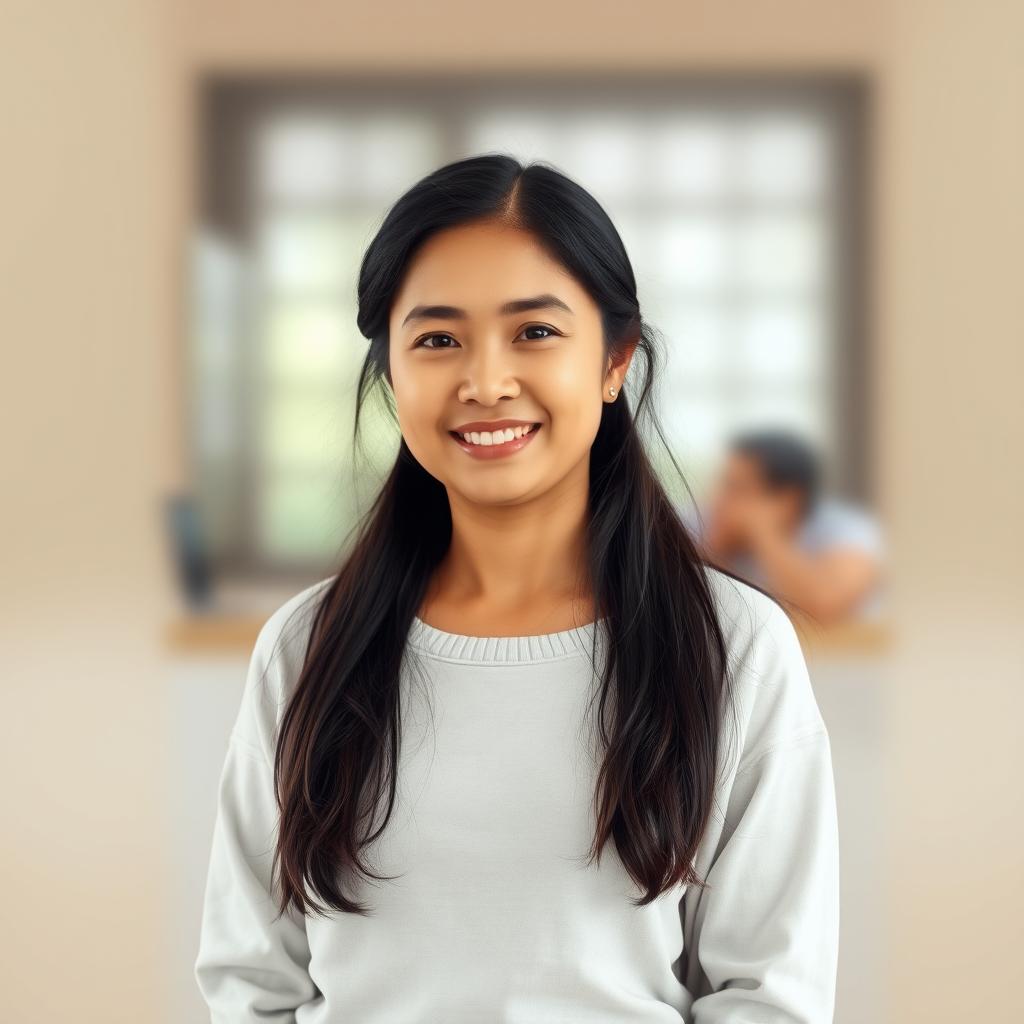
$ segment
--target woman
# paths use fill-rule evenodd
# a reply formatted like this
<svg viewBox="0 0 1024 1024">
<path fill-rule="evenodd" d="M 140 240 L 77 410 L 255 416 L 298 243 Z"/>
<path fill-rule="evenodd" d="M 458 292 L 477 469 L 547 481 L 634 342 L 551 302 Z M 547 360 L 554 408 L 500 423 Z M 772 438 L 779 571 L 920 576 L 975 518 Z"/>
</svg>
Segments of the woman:
<svg viewBox="0 0 1024 1024">
<path fill-rule="evenodd" d="M 769 595 L 703 563 L 653 469 L 640 436 L 660 355 L 638 307 L 634 274 L 616 229 L 591 194 L 550 167 L 490 154 L 445 165 L 412 187 L 388 213 L 360 266 L 358 323 L 370 343 L 359 386 L 360 404 L 380 384 L 402 429 L 397 459 L 338 573 L 294 596 L 273 614 L 259 634 L 222 774 L 195 976 L 216 1021 L 387 1022 L 831 1021 L 838 943 L 838 840 L 830 745 L 793 626 Z M 635 419 L 621 388 L 635 355 L 639 369 Z"/>
</svg>

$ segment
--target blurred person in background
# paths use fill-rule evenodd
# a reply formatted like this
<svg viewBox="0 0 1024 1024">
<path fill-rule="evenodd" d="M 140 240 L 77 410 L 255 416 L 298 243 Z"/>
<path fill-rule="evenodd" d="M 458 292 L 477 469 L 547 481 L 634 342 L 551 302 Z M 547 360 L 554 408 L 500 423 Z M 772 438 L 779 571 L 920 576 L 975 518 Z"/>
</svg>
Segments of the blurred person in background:
<svg viewBox="0 0 1024 1024">
<path fill-rule="evenodd" d="M 745 431 L 731 440 L 725 462 L 713 486 L 707 505 L 697 516 L 683 515 L 709 561 L 761 586 L 821 624 L 877 617 L 880 607 L 884 547 L 880 525 L 870 513 L 852 504 L 823 494 L 821 464 L 813 447 L 786 429 Z"/>
</svg>

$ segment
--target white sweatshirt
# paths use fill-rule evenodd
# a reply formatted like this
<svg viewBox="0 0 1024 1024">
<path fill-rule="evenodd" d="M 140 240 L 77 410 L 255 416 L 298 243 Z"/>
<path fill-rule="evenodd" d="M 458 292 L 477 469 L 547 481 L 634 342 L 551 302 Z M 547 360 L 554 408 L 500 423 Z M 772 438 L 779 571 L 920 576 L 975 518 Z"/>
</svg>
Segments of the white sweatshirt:
<svg viewBox="0 0 1024 1024">
<path fill-rule="evenodd" d="M 641 894 L 609 841 L 598 864 L 584 865 L 594 829 L 592 798 L 599 763 L 580 723 L 596 680 L 588 653 L 596 624 L 540 636 L 485 638 L 451 634 L 414 619 L 403 664 L 403 734 L 396 808 L 383 836 L 369 850 L 370 865 L 395 881 L 360 884 L 354 895 L 371 906 L 372 916 L 286 914 L 278 920 L 270 873 L 277 817 L 271 770 L 277 722 L 300 666 L 318 583 L 294 596 L 272 615 L 258 636 L 222 771 L 195 975 L 214 1023 L 377 1024 L 502 1024 L 688 1022 L 699 1024 L 824 1024 L 833 1020 L 839 925 L 838 829 L 830 743 L 794 628 L 780 606 L 752 588 L 709 569 L 736 679 L 738 738 L 732 714 L 724 715 L 726 774 L 695 865 L 712 888 L 679 886 L 641 909 L 629 902 Z M 414 655 L 428 682 L 429 706 L 406 666 Z"/>
</svg>

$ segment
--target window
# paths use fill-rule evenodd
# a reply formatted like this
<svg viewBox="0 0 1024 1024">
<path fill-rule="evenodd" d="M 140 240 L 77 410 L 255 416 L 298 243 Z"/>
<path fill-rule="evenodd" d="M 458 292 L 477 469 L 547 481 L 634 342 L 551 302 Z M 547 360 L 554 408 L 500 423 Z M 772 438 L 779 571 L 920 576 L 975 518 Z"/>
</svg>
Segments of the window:
<svg viewBox="0 0 1024 1024">
<path fill-rule="evenodd" d="M 191 411 L 193 470 L 216 564 L 235 571 L 310 570 L 329 567 L 380 477 L 354 478 L 351 445 L 356 375 L 368 344 L 355 327 L 356 278 L 363 251 L 389 205 L 418 178 L 447 161 L 488 150 L 549 161 L 593 191 L 616 222 L 634 264 L 644 316 L 661 331 L 667 357 L 657 401 L 670 440 L 695 492 L 705 485 L 728 434 L 741 426 L 794 426 L 820 448 L 834 489 L 866 500 L 862 415 L 866 401 L 861 272 L 864 88 L 856 78 L 747 81 L 686 77 L 635 80 L 372 80 L 213 79 L 202 89 L 201 218 L 193 253 Z M 365 423 L 375 443 L 373 469 L 383 474 L 399 442 L 393 426 L 372 408 Z"/>
</svg>

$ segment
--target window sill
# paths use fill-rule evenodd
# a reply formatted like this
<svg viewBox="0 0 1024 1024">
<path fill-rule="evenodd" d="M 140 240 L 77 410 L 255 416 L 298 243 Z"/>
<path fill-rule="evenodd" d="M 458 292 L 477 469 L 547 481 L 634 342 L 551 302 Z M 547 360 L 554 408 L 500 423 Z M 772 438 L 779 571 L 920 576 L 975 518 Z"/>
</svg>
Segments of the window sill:
<svg viewBox="0 0 1024 1024">
<path fill-rule="evenodd" d="M 252 651 L 258 634 L 267 617 L 256 614 L 233 614 L 185 615 L 169 624 L 165 632 L 165 647 L 174 656 L 218 654 L 247 656 Z M 794 624 L 808 660 L 820 656 L 869 656 L 885 653 L 892 645 L 892 629 L 887 621 L 866 621 L 827 626 Z"/>
</svg>

